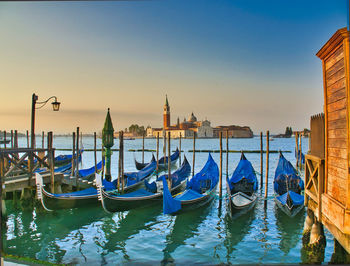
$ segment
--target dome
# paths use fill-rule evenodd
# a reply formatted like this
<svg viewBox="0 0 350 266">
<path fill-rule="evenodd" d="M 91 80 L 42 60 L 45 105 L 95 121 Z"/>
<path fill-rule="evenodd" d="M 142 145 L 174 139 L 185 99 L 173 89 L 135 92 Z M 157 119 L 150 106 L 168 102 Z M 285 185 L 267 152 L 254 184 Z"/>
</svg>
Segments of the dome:
<svg viewBox="0 0 350 266">
<path fill-rule="evenodd" d="M 191 115 L 188 120 L 190 122 L 196 122 L 197 120 L 197 119 L 194 115 L 192 111 Z"/>
</svg>

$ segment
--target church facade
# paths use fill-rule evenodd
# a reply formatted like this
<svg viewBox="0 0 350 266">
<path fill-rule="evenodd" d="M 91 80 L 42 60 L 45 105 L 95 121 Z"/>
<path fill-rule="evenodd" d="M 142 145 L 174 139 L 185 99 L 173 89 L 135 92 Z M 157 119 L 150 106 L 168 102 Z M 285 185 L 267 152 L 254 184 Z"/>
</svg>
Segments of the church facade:
<svg viewBox="0 0 350 266">
<path fill-rule="evenodd" d="M 163 128 L 155 128 L 147 127 L 146 132 L 147 137 L 156 137 L 159 132 L 159 137 L 163 137 L 164 133 L 168 134 L 169 131 L 172 138 L 179 138 L 180 136 L 184 138 L 191 138 L 195 133 L 198 138 L 212 138 L 214 134 L 211 125 L 210 121 L 206 120 L 201 121 L 197 121 L 197 119 L 192 112 L 188 119 L 184 119 L 182 123 L 177 117 L 177 123 L 171 126 L 170 119 L 170 108 L 167 96 L 166 97 L 166 101 L 163 110 Z"/>
</svg>

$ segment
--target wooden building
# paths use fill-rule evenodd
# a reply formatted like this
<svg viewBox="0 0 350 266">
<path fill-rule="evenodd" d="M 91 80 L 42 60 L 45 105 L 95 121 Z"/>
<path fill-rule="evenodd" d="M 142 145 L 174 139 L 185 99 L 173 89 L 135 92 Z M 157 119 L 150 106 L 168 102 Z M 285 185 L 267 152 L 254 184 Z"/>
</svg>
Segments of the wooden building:
<svg viewBox="0 0 350 266">
<path fill-rule="evenodd" d="M 337 31 L 326 43 L 316 55 L 322 60 L 324 93 L 324 115 L 319 115 L 311 117 L 311 129 L 310 152 L 306 156 L 305 185 L 305 203 L 313 212 L 318 221 L 325 225 L 343 247 L 350 253 L 350 134 L 349 129 L 350 109 L 350 71 L 349 32 L 345 27 Z"/>
</svg>

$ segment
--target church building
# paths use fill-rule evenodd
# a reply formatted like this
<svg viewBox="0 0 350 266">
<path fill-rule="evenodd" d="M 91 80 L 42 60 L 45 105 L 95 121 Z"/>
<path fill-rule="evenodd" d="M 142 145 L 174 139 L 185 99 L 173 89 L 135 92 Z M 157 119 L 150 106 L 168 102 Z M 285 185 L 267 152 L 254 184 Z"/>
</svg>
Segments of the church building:
<svg viewBox="0 0 350 266">
<path fill-rule="evenodd" d="M 181 137 L 186 138 L 192 138 L 194 133 L 199 138 L 213 138 L 213 129 L 211 125 L 210 121 L 206 120 L 201 121 L 197 121 L 197 119 L 193 113 L 193 111 L 189 117 L 187 121 L 185 118 L 181 124 L 179 118 L 177 118 L 177 123 L 171 126 L 170 115 L 170 108 L 167 96 L 163 110 L 163 128 L 155 128 L 147 127 L 146 132 L 147 137 L 157 137 L 158 132 L 160 137 L 163 137 L 164 132 L 170 132 L 171 138 L 179 138 L 181 133 Z"/>
</svg>

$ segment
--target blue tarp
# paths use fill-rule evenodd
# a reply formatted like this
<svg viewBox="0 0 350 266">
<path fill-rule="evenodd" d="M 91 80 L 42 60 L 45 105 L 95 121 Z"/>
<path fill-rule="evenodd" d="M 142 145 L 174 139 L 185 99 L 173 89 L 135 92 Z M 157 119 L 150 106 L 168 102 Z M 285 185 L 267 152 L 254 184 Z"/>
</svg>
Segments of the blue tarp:
<svg viewBox="0 0 350 266">
<path fill-rule="evenodd" d="M 258 188 L 258 181 L 255 174 L 255 171 L 251 163 L 246 158 L 243 153 L 240 160 L 240 161 L 234 172 L 232 176 L 229 180 L 229 184 L 231 191 L 234 187 L 234 183 L 235 184 L 239 182 L 244 178 L 250 183 L 254 183 L 254 184 L 253 188 L 255 192 Z"/>
<path fill-rule="evenodd" d="M 181 201 L 173 198 L 168 188 L 168 185 L 164 175 L 162 178 L 163 184 L 163 210 L 164 214 L 170 214 L 179 211 L 181 208 Z"/>
<path fill-rule="evenodd" d="M 147 196 L 155 194 L 144 189 L 140 189 L 129 193 L 127 193 L 119 196 L 122 197 L 140 197 Z"/>
<path fill-rule="evenodd" d="M 175 171 L 175 172 L 171 174 L 172 182 L 172 187 L 176 187 L 177 186 L 190 175 L 191 169 L 191 167 L 189 163 L 188 162 L 186 157 L 184 157 L 184 160 L 180 168 Z M 157 181 L 158 181 L 162 180 L 163 176 L 165 176 L 166 180 L 168 177 L 167 173 L 166 175 L 165 175 L 158 177 Z"/>
<path fill-rule="evenodd" d="M 126 178 L 126 186 L 129 186 L 137 183 L 140 181 L 141 181 L 152 174 L 156 168 L 157 163 L 155 162 L 157 161 L 151 161 L 146 167 L 141 170 L 137 172 L 134 172 L 124 173 L 124 177 Z"/>
<path fill-rule="evenodd" d="M 295 184 L 299 186 L 300 190 L 304 190 L 304 183 L 302 179 L 297 175 L 297 172 L 293 166 L 289 161 L 285 159 L 281 152 L 280 157 L 278 163 L 275 173 L 274 184 L 274 191 L 279 195 L 281 195 L 287 192 L 287 184 Z"/>
<path fill-rule="evenodd" d="M 204 195 L 201 194 L 191 189 L 189 189 L 187 190 L 183 193 L 175 197 L 175 199 L 180 200 L 180 201 L 183 200 L 191 200 L 203 197 Z"/>
<path fill-rule="evenodd" d="M 205 165 L 200 172 L 195 175 L 187 184 L 187 188 L 191 189 L 201 194 L 203 190 L 210 190 L 215 187 L 218 182 L 219 178 L 219 169 L 217 165 L 210 154 L 209 153 L 208 159 Z"/>
<path fill-rule="evenodd" d="M 170 156 L 171 162 L 172 162 L 176 161 L 179 157 L 179 152 L 178 147 L 175 152 L 171 155 Z M 164 164 L 164 155 L 163 157 L 159 159 L 158 163 L 160 164 Z M 169 162 L 168 161 L 168 157 L 165 157 L 165 163 Z"/>
<path fill-rule="evenodd" d="M 203 197 L 202 193 L 206 191 L 214 188 L 218 182 L 219 177 L 219 170 L 217 165 L 209 153 L 208 159 L 205 165 L 200 172 L 195 175 L 187 184 L 187 190 L 182 194 L 186 195 L 182 197 L 184 198 L 178 197 L 174 199 L 169 192 L 165 176 L 163 176 L 163 184 L 164 188 L 163 197 L 163 210 L 164 214 L 168 214 L 173 213 L 177 211 L 181 208 L 181 200 L 194 199 L 194 198 Z"/>
<path fill-rule="evenodd" d="M 288 204 L 287 203 L 287 199 L 289 193 L 290 198 L 295 206 L 299 205 L 303 205 L 304 203 L 304 196 L 301 195 L 292 191 L 289 191 L 280 196 L 276 197 L 278 201 L 279 201 L 284 205 Z"/>
<path fill-rule="evenodd" d="M 83 178 L 91 175 L 95 173 L 95 166 L 92 166 L 92 167 L 85 169 L 83 169 L 79 170 L 79 177 L 82 177 Z M 102 168 L 102 160 L 96 165 L 97 171 L 100 171 Z"/>
</svg>

